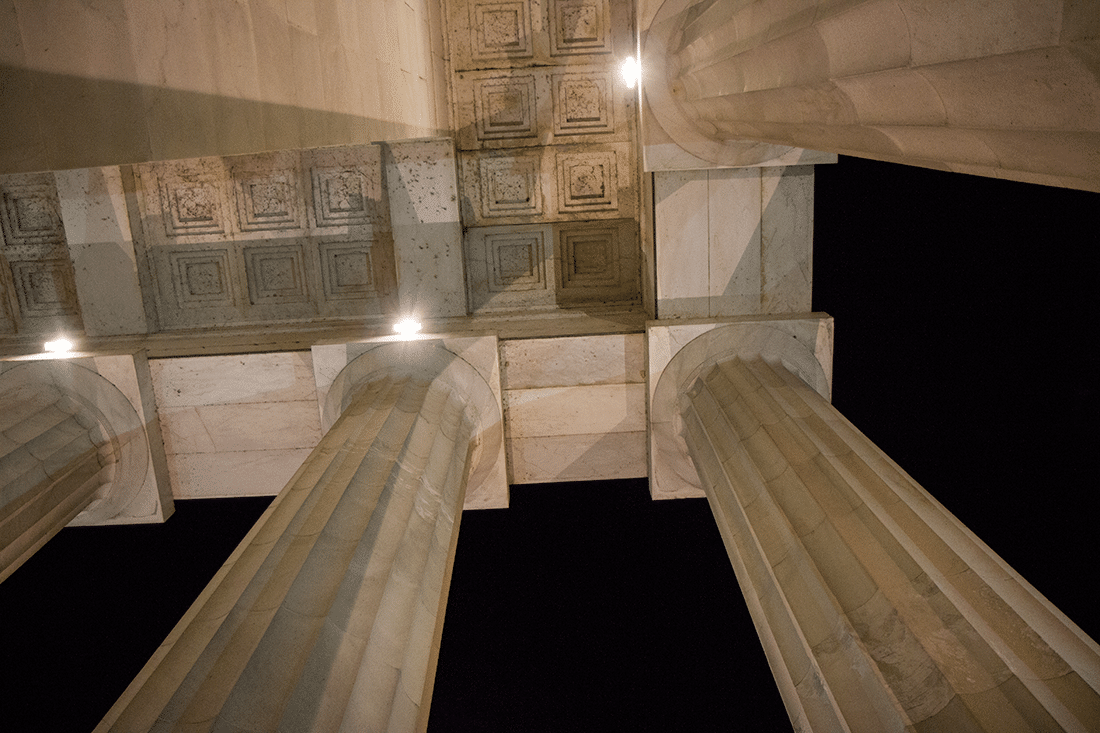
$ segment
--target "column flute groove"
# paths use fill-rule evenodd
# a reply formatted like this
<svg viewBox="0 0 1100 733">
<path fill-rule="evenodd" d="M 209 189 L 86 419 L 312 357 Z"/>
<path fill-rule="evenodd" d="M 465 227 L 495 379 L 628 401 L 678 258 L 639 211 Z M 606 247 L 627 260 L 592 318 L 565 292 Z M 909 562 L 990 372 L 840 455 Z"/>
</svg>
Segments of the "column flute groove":
<svg viewBox="0 0 1100 733">
<path fill-rule="evenodd" d="M 752 610 L 794 722 L 813 730 L 946 730 L 959 731 L 1092 730 L 1100 723 L 1100 700 L 1094 680 L 1100 668 L 1100 649 L 1030 587 L 816 393 L 783 366 L 763 360 L 734 358 L 709 368 L 680 399 L 687 441 L 736 567 L 762 599 Z M 827 704 L 835 705 L 835 716 L 827 715 Z"/>
</svg>

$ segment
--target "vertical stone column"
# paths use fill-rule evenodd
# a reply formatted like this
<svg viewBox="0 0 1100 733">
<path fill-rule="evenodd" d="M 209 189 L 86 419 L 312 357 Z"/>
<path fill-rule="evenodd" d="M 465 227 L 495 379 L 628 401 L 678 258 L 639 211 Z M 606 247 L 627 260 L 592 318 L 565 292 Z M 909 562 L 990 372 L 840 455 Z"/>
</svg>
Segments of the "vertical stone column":
<svg viewBox="0 0 1100 733">
<path fill-rule="evenodd" d="M 779 363 L 745 356 L 728 359 L 702 371 L 679 400 L 687 442 L 796 730 L 829 731 L 1086 731 L 1100 729 L 1100 649 L 814 391 Z"/>
<path fill-rule="evenodd" d="M 646 99 L 660 126 L 675 142 L 697 156 L 717 164 L 741 165 L 781 153 L 749 141 L 800 147 L 954 171 L 1100 191 L 1100 166 L 1094 152 L 1100 144 L 1100 69 L 1096 54 L 1100 14 L 1094 4 L 1063 0 L 1039 0 L 1023 5 L 1009 0 L 938 2 L 881 0 L 719 1 L 666 0 L 642 28 Z"/>
<path fill-rule="evenodd" d="M 91 525 L 162 522 L 174 511 L 159 432 L 144 354 L 0 362 L 0 581 L 7 577 L 66 525 Z"/>
<path fill-rule="evenodd" d="M 124 731 L 344 731 L 421 730 L 425 728 L 464 491 L 491 416 L 482 412 L 477 392 L 489 389 L 466 363 L 441 348 L 402 344 L 392 369 L 371 371 L 348 394 L 342 413 L 301 468 L 97 730 Z"/>
<path fill-rule="evenodd" d="M 97 490 L 110 480 L 115 454 L 110 437 L 86 408 L 53 383 L 42 381 L 0 394 L 0 466 L 0 581 L 7 577 L 91 502 Z"/>
</svg>

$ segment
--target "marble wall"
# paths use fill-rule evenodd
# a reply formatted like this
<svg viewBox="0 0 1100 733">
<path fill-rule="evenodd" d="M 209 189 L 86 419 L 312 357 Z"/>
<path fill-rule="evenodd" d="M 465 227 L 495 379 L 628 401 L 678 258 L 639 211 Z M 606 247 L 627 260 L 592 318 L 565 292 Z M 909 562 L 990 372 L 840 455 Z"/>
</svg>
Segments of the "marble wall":
<svg viewBox="0 0 1100 733">
<path fill-rule="evenodd" d="M 397 139 L 439 134 L 448 126 L 441 13 L 435 0 L 376 0 L 372 2 L 268 2 L 264 0 L 187 0 L 171 3 L 124 0 L 104 4 L 67 0 L 0 0 L 0 172 L 39 171 Z"/>
</svg>

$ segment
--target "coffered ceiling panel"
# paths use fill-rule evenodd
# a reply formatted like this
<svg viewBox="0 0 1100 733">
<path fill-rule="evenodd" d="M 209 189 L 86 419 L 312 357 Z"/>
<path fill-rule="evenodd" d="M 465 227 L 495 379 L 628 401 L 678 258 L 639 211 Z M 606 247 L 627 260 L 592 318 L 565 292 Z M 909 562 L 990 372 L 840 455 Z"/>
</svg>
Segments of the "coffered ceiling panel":
<svg viewBox="0 0 1100 733">
<path fill-rule="evenodd" d="M 334 317 L 381 317 L 396 286 L 392 239 L 382 177 L 380 149 L 376 146 L 347 147 L 147 164 L 136 167 L 142 236 L 138 242 L 150 265 L 148 285 L 154 293 L 161 327 L 172 328 Z"/>
<path fill-rule="evenodd" d="M 76 293 L 72 262 L 69 255 L 54 177 L 51 173 L 0 176 L 0 333 L 55 332 L 77 333 L 83 330 Z"/>
</svg>

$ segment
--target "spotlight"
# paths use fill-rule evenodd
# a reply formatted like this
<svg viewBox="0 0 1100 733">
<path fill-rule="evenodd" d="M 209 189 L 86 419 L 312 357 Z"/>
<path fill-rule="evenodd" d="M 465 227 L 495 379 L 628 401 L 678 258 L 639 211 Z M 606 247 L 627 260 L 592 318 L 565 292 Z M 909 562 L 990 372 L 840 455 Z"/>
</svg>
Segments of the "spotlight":
<svg viewBox="0 0 1100 733">
<path fill-rule="evenodd" d="M 70 351 L 73 346 L 71 342 L 63 338 L 58 338 L 60 339 L 45 342 L 44 347 L 47 352 L 62 354 Z"/>
<path fill-rule="evenodd" d="M 640 77 L 640 66 L 634 57 L 627 57 L 623 62 L 621 66 L 621 73 L 624 84 L 628 88 L 633 89 Z"/>
<path fill-rule="evenodd" d="M 406 337 L 410 337 L 421 330 L 422 324 L 411 317 L 403 319 L 394 325 L 394 331 L 401 336 Z"/>
</svg>

